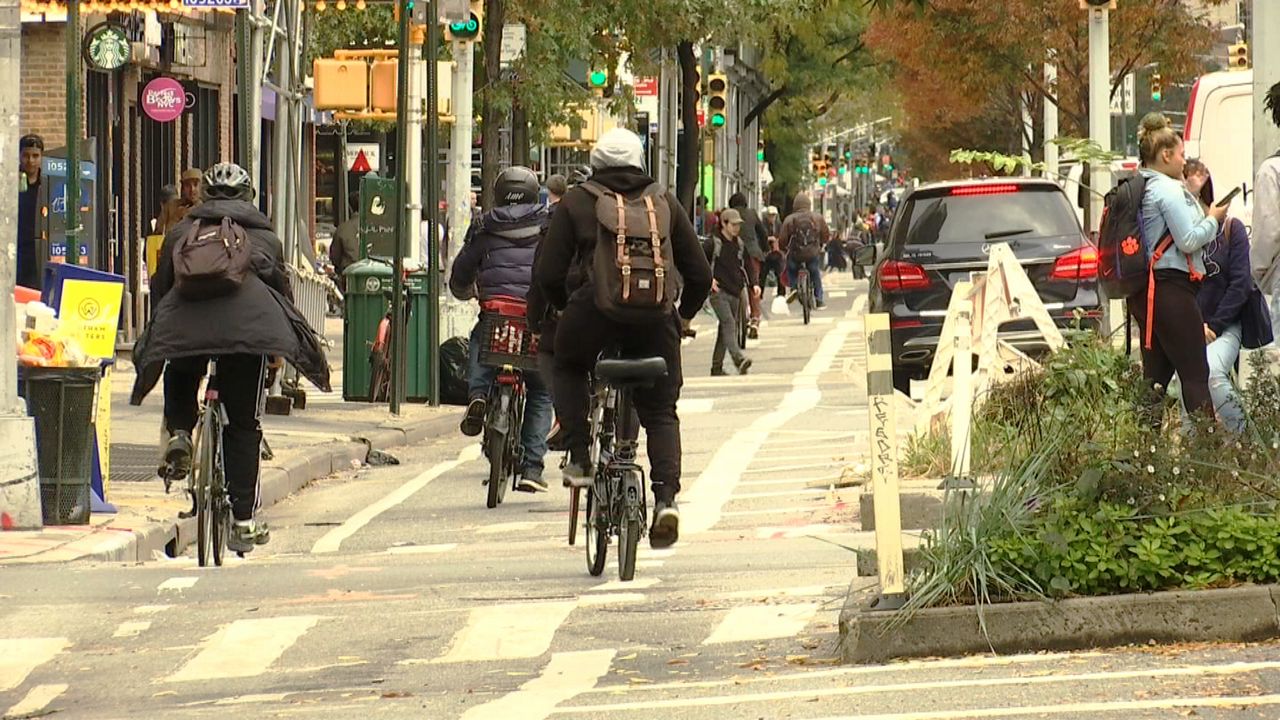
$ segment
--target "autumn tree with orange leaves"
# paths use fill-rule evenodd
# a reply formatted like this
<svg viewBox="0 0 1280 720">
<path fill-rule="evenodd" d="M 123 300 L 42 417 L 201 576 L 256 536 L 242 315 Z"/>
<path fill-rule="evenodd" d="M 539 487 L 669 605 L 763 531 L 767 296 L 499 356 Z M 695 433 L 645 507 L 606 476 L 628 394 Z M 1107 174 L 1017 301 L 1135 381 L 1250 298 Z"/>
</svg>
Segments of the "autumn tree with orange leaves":
<svg viewBox="0 0 1280 720">
<path fill-rule="evenodd" d="M 1038 149 L 1043 142 L 1042 111 L 1045 100 L 1059 104 L 1061 135 L 1087 136 L 1088 118 L 1088 17 L 1075 0 L 931 0 L 924 9 L 899 5 L 875 12 L 866 40 L 875 53 L 890 63 L 906 117 L 906 127 L 899 128 L 904 147 L 909 147 L 916 173 L 935 178 L 961 173 L 946 161 L 951 149 L 963 147 L 1021 153 L 1023 138 L 1022 107 L 1030 106 L 1035 127 L 1031 146 Z M 1204 70 L 1203 56 L 1210 48 L 1213 29 L 1181 0 L 1123 0 L 1110 16 L 1112 93 L 1118 92 L 1125 74 L 1156 65 L 1166 84 L 1187 82 Z M 1057 65 L 1058 81 L 1050 86 L 1044 82 L 1043 66 L 1051 61 Z"/>
</svg>

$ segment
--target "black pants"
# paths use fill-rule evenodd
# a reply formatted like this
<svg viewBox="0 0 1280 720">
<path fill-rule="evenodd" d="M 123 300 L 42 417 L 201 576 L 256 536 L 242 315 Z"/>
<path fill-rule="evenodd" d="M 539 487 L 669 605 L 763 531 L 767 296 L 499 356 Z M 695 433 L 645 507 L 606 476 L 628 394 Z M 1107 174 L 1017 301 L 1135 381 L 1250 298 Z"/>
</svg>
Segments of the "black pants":
<svg viewBox="0 0 1280 720">
<path fill-rule="evenodd" d="M 667 360 L 668 375 L 651 387 L 633 393 L 635 410 L 647 435 L 652 487 L 655 499 L 672 501 L 680 489 L 681 461 L 680 425 L 676 410 L 682 384 L 679 323 L 674 313 L 669 320 L 647 325 L 626 325 L 617 323 L 604 316 L 588 296 L 573 299 L 560 318 L 555 349 L 554 403 L 570 452 L 579 457 L 586 452 L 590 442 L 587 418 L 590 397 L 589 376 L 602 350 L 616 347 L 624 357 L 662 357 Z"/>
<path fill-rule="evenodd" d="M 225 471 L 234 517 L 238 520 L 251 520 L 258 502 L 259 466 L 262 435 L 259 411 L 265 371 L 265 358 L 261 356 L 237 354 L 220 356 L 218 360 L 216 384 L 229 421 L 223 433 Z M 164 375 L 164 416 L 171 431 L 183 430 L 192 433 L 197 422 L 199 410 L 198 397 L 199 385 L 206 372 L 208 357 L 195 357 L 168 361 Z"/>
<path fill-rule="evenodd" d="M 1152 403 L 1158 403 L 1176 371 L 1180 380 L 1183 403 L 1188 413 L 1199 412 L 1213 418 L 1214 412 L 1208 381 L 1209 372 L 1204 331 L 1204 323 L 1196 298 L 1197 288 L 1187 273 L 1174 270 L 1157 270 L 1155 274 L 1154 321 L 1151 350 L 1145 348 L 1148 297 L 1146 291 L 1130 297 L 1127 302 L 1129 311 L 1137 323 L 1142 344 L 1143 374 L 1156 394 Z"/>
<path fill-rule="evenodd" d="M 787 279 L 786 276 L 786 264 L 782 255 L 778 253 L 770 253 L 765 258 L 760 276 L 760 285 L 763 287 L 768 276 L 771 272 L 776 278 L 776 296 L 782 296 L 786 294 Z"/>
</svg>

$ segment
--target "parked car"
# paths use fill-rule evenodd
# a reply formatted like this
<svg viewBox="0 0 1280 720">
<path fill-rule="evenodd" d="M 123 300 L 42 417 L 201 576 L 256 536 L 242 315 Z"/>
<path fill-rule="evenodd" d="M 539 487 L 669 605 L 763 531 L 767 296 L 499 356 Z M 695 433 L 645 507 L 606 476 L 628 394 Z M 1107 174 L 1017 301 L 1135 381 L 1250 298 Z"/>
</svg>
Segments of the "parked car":
<svg viewBox="0 0 1280 720">
<path fill-rule="evenodd" d="M 953 286 L 987 270 L 991 245 L 1005 243 L 1021 263 L 1057 325 L 1066 328 L 1074 325 L 1077 309 L 1085 315 L 1084 324 L 1097 328 L 1102 317 L 1097 283 L 1098 257 L 1064 191 L 1051 180 L 1034 178 L 1001 178 L 937 183 L 913 189 L 903 199 L 881 256 L 876 258 L 869 289 L 869 312 L 889 314 L 895 388 L 908 393 L 911 379 L 926 379 L 938 344 Z M 1032 356 L 1048 349 L 1030 319 L 1004 324 L 999 337 Z"/>
</svg>

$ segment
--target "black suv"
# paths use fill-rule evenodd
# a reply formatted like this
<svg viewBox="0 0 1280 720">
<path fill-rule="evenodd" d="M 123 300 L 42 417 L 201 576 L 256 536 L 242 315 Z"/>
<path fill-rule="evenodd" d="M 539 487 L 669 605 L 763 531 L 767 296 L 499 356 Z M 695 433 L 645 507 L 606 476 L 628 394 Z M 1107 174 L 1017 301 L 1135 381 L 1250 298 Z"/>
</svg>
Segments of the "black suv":
<svg viewBox="0 0 1280 720">
<path fill-rule="evenodd" d="M 1057 184 L 1042 178 L 1000 178 L 939 183 L 919 187 L 903 197 L 886 246 L 870 280 L 869 312 L 890 314 L 895 388 L 908 393 L 910 380 L 926 378 L 938 343 L 954 284 L 986 270 L 991 245 L 1002 242 L 1013 250 L 1059 327 L 1073 326 L 1075 311 L 1083 310 L 1085 326 L 1099 327 L 1101 315 L 1097 284 L 1098 254 L 1084 233 L 1068 198 Z M 1048 350 L 1030 320 L 1005 324 L 999 337 L 1031 355 Z"/>
</svg>

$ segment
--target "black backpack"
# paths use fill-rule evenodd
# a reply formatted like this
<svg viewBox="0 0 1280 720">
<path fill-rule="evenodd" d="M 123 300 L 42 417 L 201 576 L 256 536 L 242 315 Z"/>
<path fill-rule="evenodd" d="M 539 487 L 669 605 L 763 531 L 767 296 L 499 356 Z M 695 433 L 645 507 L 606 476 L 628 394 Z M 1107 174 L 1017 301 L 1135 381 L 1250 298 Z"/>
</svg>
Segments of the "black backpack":
<svg viewBox="0 0 1280 720">
<path fill-rule="evenodd" d="M 789 254 L 801 262 L 808 262 L 821 255 L 821 230 L 813 214 L 797 218 L 790 239 Z"/>
<path fill-rule="evenodd" d="M 594 181 L 579 185 L 594 198 L 597 227 L 597 240 L 591 256 L 584 264 L 594 286 L 595 304 L 609 318 L 621 323 L 646 323 L 659 321 L 672 315 L 676 293 L 672 247 L 672 217 L 665 191 L 656 184 L 651 184 L 636 197 L 630 199 Z"/>
<path fill-rule="evenodd" d="M 189 300 L 204 300 L 231 294 L 237 291 L 251 271 L 251 244 L 245 229 L 230 218 L 224 217 L 219 221 L 193 220 L 186 234 L 179 239 L 173 251 L 173 263 L 176 289 L 183 298 Z"/>
<path fill-rule="evenodd" d="M 1140 172 L 1123 179 L 1106 195 L 1098 239 L 1099 265 L 1099 277 L 1107 296 L 1113 298 L 1127 298 L 1142 291 L 1147 285 L 1151 259 L 1151 248 L 1143 236 L 1142 204 L 1147 180 Z"/>
</svg>

